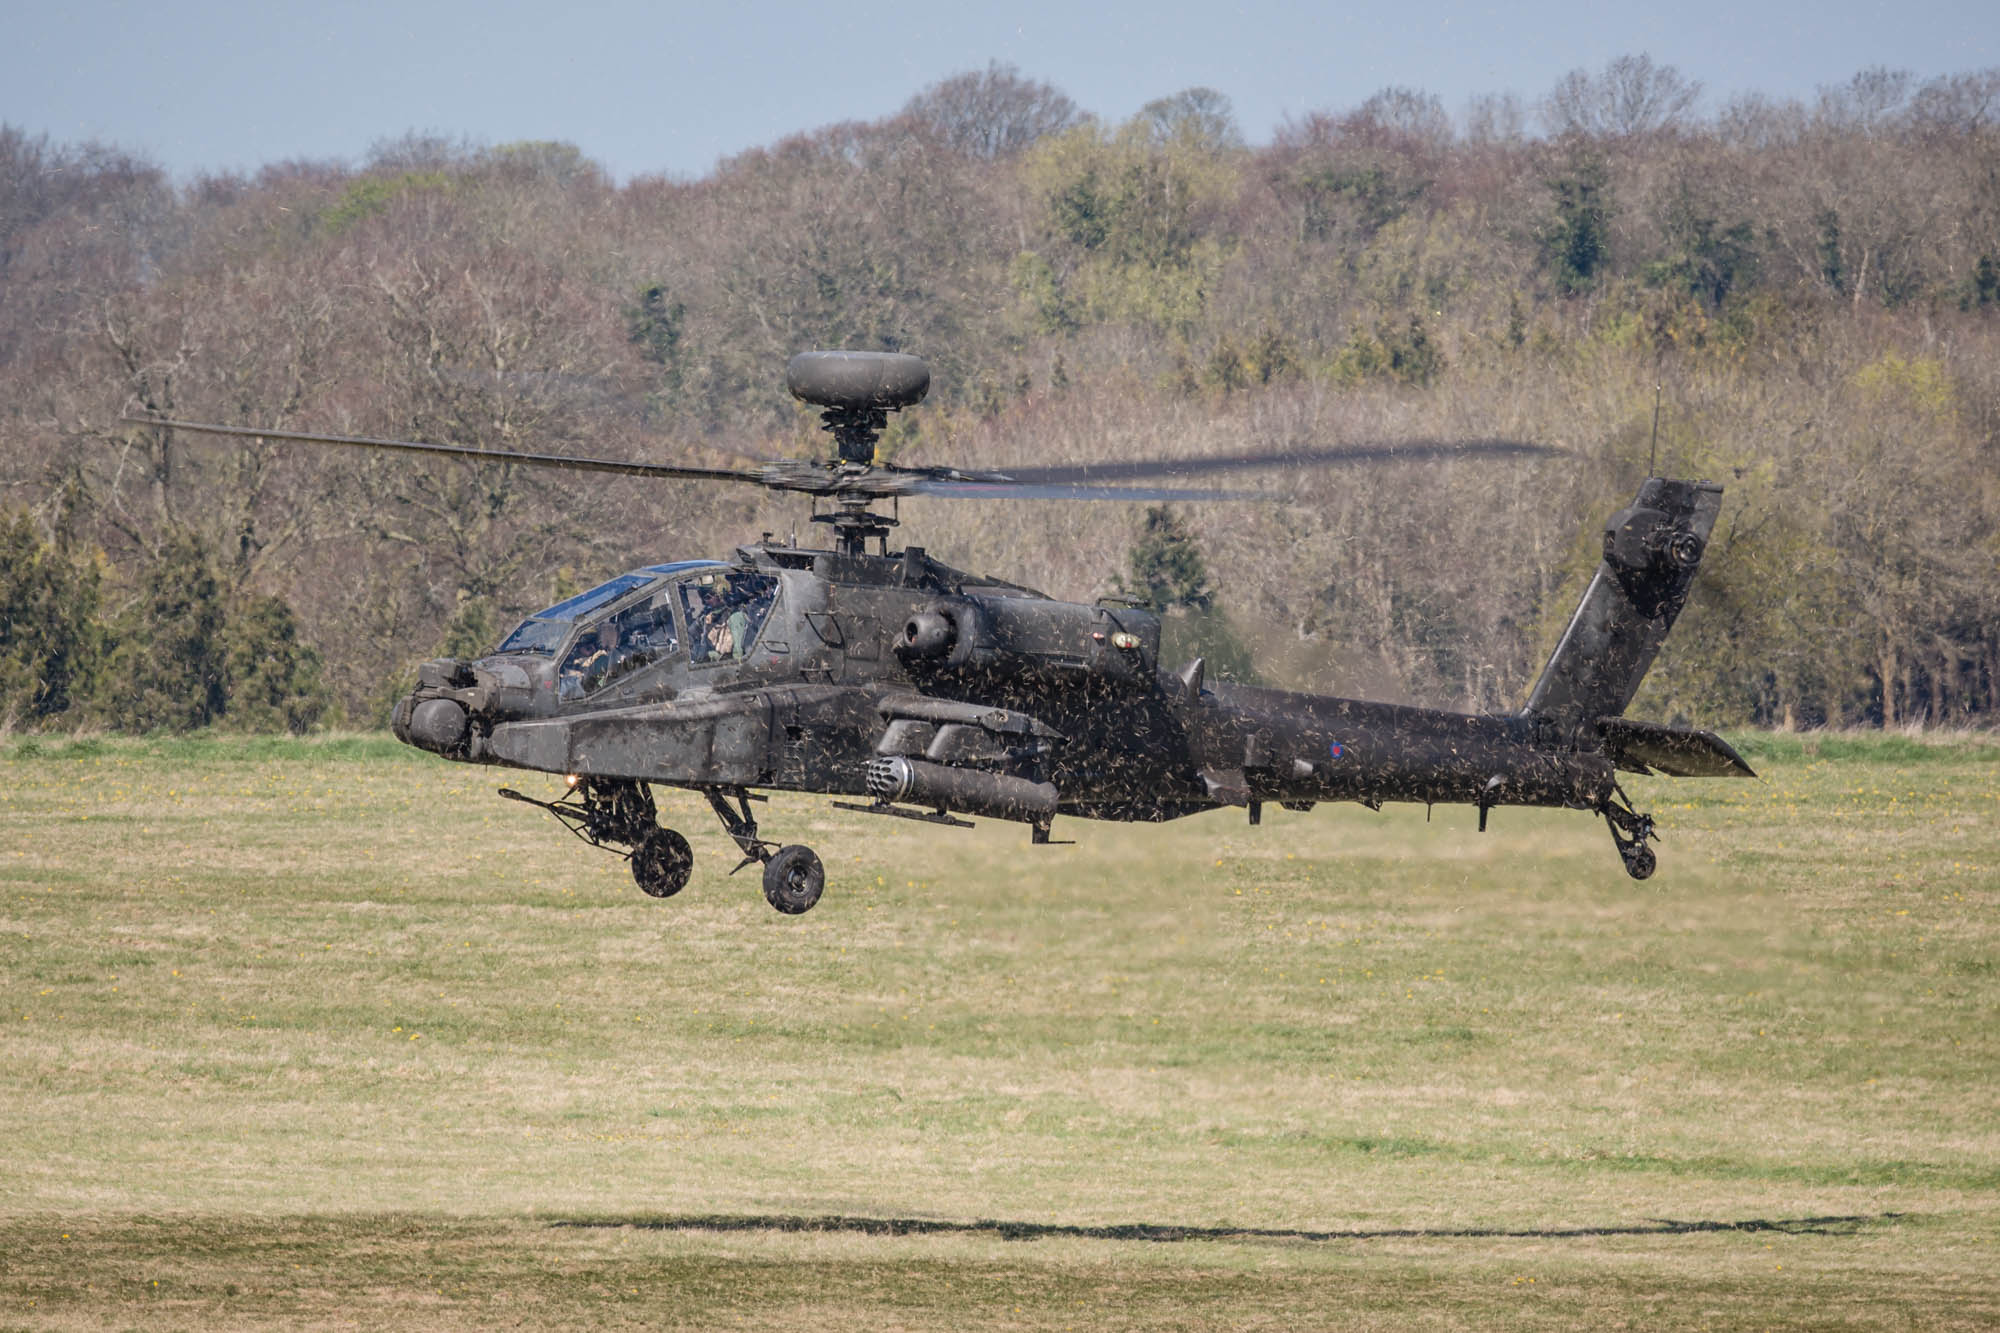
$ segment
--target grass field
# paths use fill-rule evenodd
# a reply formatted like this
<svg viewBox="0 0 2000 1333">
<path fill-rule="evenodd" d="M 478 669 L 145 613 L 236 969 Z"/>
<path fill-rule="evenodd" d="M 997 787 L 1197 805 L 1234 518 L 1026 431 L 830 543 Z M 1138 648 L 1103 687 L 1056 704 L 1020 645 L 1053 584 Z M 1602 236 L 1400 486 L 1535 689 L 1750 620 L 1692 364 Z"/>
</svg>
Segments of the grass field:
<svg viewBox="0 0 2000 1333">
<path fill-rule="evenodd" d="M 2000 1315 L 2000 743 L 1746 737 L 1763 782 L 1633 782 L 1665 830 L 1654 880 L 1627 881 L 1598 820 L 1501 809 L 1482 837 L 1469 810 L 1323 808 L 1246 827 L 1239 811 L 1143 829 L 1059 821 L 1077 846 L 1034 848 L 1018 825 L 950 831 L 844 813 L 815 798 L 774 797 L 766 831 L 817 846 L 829 865 L 826 899 L 800 919 L 771 912 L 699 798 L 666 794 L 662 813 L 695 841 L 696 881 L 671 902 L 642 898 L 621 863 L 491 792 L 500 780 L 551 795 L 556 782 L 444 764 L 380 739 L 0 742 L 0 1327 L 239 1327 L 257 1325 L 1096 1328 L 1994 1327 Z"/>
</svg>

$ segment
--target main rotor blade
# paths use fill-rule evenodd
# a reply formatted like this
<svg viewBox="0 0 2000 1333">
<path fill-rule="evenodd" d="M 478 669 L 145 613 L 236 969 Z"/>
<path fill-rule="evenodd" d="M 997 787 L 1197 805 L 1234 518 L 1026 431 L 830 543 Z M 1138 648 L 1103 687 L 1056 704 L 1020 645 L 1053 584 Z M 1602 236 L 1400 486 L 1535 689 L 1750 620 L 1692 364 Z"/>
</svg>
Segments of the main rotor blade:
<svg viewBox="0 0 2000 1333">
<path fill-rule="evenodd" d="M 770 460 L 754 471 L 539 454 L 412 441 L 191 422 L 127 414 L 122 422 L 209 434 L 326 444 L 649 478 L 725 481 L 828 497 L 889 498 L 902 495 L 998 499 L 1056 499 L 1135 502 L 1286 501 L 1286 492 L 1106 484 L 1158 477 L 1175 479 L 1269 468 L 1327 466 L 1345 463 L 1545 455 L 1563 452 L 1546 446 L 1503 440 L 1460 442 L 1420 441 L 1297 449 L 1192 458 L 1109 461 L 1001 471 L 898 467 L 887 464 L 861 468 L 804 460 Z"/>
<path fill-rule="evenodd" d="M 442 367 L 437 372 L 441 378 L 460 384 L 483 386 L 497 383 L 506 387 L 535 389 L 547 385 L 564 394 L 583 410 L 615 415 L 639 424 L 642 429 L 657 437 L 661 433 L 651 419 L 652 414 L 644 394 L 623 388 L 619 379 L 610 374 L 589 374 L 548 371 L 503 371 Z M 705 438 L 699 446 L 708 451 L 760 464 L 782 461 L 778 457 Z"/>
<path fill-rule="evenodd" d="M 989 481 L 922 480 L 914 483 L 906 493 L 954 498 L 1017 499 L 1064 499 L 1088 501 L 1198 502 L 1213 501 L 1283 501 L 1290 498 L 1281 492 L 1165 487 L 1133 487 L 1072 483 L 1025 483 L 1009 479 Z"/>
<path fill-rule="evenodd" d="M 337 445 L 517 463 L 537 467 L 669 479 L 719 480 L 766 486 L 766 479 L 756 472 L 527 453 L 409 441 L 197 423 L 143 416 L 125 416 L 120 419 L 126 423 L 166 427 L 200 433 Z"/>
<path fill-rule="evenodd" d="M 1528 442 L 1496 439 L 1467 441 L 1416 441 L 1289 449 L 1226 455 L 1094 462 L 1044 467 L 1009 468 L 996 475 L 1020 483 L 1103 483 L 1155 477 L 1192 477 L 1273 468 L 1300 468 L 1357 463 L 1425 461 L 1444 459 L 1540 456 L 1562 453 L 1558 449 Z"/>
</svg>

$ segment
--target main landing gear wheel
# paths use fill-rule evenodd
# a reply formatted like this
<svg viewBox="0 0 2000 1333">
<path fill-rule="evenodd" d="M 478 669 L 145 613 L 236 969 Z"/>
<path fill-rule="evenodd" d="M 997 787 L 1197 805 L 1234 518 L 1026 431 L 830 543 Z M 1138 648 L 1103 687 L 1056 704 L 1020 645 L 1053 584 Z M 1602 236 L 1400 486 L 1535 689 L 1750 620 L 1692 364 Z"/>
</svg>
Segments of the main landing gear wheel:
<svg viewBox="0 0 2000 1333">
<path fill-rule="evenodd" d="M 1657 864 L 1657 858 L 1651 847 L 1640 844 L 1622 853 L 1625 867 L 1629 876 L 1636 880 L 1645 880 L 1653 874 Z"/>
<path fill-rule="evenodd" d="M 677 893 L 688 883 L 693 866 L 693 854 L 689 843 L 679 832 L 666 828 L 655 828 L 634 850 L 631 857 L 632 873 L 639 888 L 649 896 L 665 899 Z"/>
<path fill-rule="evenodd" d="M 766 898 L 774 908 L 782 913 L 795 915 L 807 912 L 819 899 L 824 889 L 824 871 L 820 859 L 808 846 L 788 844 L 777 852 L 764 864 L 763 885 Z"/>
</svg>

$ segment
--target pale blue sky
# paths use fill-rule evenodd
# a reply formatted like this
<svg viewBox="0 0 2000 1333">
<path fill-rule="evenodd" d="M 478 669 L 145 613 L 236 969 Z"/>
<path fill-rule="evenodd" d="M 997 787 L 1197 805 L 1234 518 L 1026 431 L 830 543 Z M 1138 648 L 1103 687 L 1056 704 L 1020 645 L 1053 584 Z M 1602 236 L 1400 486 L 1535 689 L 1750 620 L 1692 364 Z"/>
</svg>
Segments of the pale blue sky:
<svg viewBox="0 0 2000 1333">
<path fill-rule="evenodd" d="M 1923 77 L 2000 65 L 2000 5 L 1993 0 L 1690 1 L 1648 7 L 1562 3 L 1302 4 L 1271 0 L 1107 0 L 1095 5 L 1035 0 L 1004 6 L 877 0 L 689 5 L 597 0 L 570 3 L 354 0 L 311 6 L 220 0 L 199 4 L 102 0 L 11 4 L 0 39 L 0 121 L 60 140 L 100 139 L 142 152 L 181 176 L 300 157 L 359 160 L 374 141 L 414 130 L 495 143 L 521 139 L 566 139 L 624 179 L 646 172 L 698 177 L 724 155 L 835 121 L 883 116 L 936 79 L 998 59 L 1059 87 L 1088 111 L 1121 120 L 1149 100 L 1198 84 L 1229 95 L 1248 138 L 1263 143 L 1287 115 L 1350 107 L 1387 84 L 1435 92 L 1454 113 L 1473 93 L 1514 91 L 1532 103 L 1567 70 L 1642 51 L 1708 86 L 1710 106 L 1737 91 L 1804 97 L 1871 64 L 1908 68 Z"/>
</svg>

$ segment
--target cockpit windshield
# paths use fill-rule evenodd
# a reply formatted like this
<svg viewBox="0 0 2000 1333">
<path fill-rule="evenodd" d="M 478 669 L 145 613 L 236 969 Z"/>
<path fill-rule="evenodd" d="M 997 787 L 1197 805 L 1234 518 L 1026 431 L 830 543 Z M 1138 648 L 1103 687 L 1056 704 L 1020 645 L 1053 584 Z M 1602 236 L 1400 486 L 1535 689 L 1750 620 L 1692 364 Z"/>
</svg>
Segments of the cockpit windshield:
<svg viewBox="0 0 2000 1333">
<path fill-rule="evenodd" d="M 566 622 L 529 619 L 516 628 L 495 650 L 495 654 L 521 654 L 548 656 L 558 648 L 567 634 L 569 626 Z"/>
<path fill-rule="evenodd" d="M 572 624 L 662 576 L 721 563 L 710 559 L 653 565 L 621 575 L 536 613 L 521 624 L 495 650 L 497 654 L 515 653 L 548 656 L 561 646 Z"/>
<path fill-rule="evenodd" d="M 640 573 L 628 573 L 617 577 L 538 613 L 534 618 L 543 620 L 574 621 L 647 582 L 647 575 Z"/>
<path fill-rule="evenodd" d="M 628 573 L 617 577 L 537 613 L 519 626 L 497 649 L 498 653 L 525 653 L 544 655 L 553 652 L 567 634 L 570 624 L 649 582 L 653 576 L 643 573 Z"/>
<path fill-rule="evenodd" d="M 584 630 L 558 670 L 559 696 L 565 699 L 576 698 L 676 653 L 679 646 L 674 624 L 672 589 L 662 589 Z"/>
</svg>

